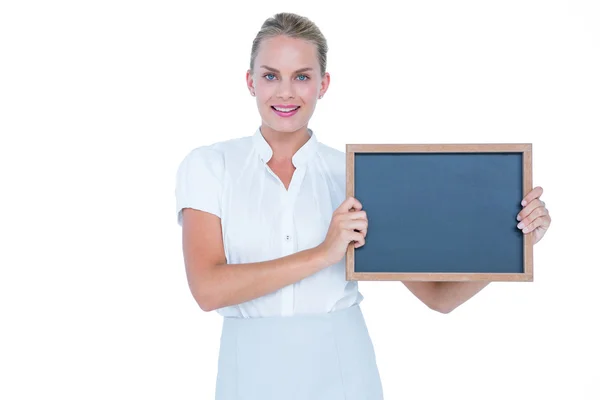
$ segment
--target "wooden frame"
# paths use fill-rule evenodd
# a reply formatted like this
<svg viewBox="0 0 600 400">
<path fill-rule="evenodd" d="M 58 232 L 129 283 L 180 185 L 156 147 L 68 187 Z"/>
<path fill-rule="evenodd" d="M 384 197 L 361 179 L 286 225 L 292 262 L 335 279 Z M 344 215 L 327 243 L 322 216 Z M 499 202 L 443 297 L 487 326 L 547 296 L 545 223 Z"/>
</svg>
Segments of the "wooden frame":
<svg viewBox="0 0 600 400">
<path fill-rule="evenodd" d="M 360 153 L 412 153 L 433 152 L 437 153 L 446 152 L 462 152 L 466 153 L 473 152 L 481 153 L 502 152 L 522 153 L 523 188 L 523 197 L 532 190 L 532 144 L 527 143 L 523 144 L 346 144 L 346 197 L 355 196 L 355 154 Z M 428 273 L 424 272 L 412 273 L 393 273 L 385 272 L 379 273 L 355 272 L 355 250 L 353 245 L 349 245 L 346 254 L 346 280 L 380 281 L 393 280 L 418 281 L 533 281 L 533 244 L 531 234 L 524 234 L 523 247 L 523 273 Z M 515 218 L 515 226 L 517 222 Z"/>
</svg>

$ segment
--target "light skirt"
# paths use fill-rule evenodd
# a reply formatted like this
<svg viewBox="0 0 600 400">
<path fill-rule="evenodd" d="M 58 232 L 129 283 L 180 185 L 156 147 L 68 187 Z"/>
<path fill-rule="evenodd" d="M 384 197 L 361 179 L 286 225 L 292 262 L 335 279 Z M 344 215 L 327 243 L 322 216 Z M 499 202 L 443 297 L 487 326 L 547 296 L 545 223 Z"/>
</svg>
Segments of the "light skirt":
<svg viewBox="0 0 600 400">
<path fill-rule="evenodd" d="M 383 391 L 373 346 L 360 306 L 356 304 L 348 308 L 328 313 L 279 317 L 244 318 L 224 317 L 220 345 L 215 400 L 383 400 Z"/>
</svg>

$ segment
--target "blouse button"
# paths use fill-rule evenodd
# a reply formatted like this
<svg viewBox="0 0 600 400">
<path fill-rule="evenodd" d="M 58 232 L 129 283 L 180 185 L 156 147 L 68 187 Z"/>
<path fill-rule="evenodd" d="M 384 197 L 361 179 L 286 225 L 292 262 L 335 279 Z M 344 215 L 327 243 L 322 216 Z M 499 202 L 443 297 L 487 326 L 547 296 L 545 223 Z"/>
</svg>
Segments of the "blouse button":
<svg viewBox="0 0 600 400">
<path fill-rule="evenodd" d="M 286 235 L 285 239 L 287 240 L 285 241 L 289 241 L 290 239 L 290 235 Z"/>
</svg>

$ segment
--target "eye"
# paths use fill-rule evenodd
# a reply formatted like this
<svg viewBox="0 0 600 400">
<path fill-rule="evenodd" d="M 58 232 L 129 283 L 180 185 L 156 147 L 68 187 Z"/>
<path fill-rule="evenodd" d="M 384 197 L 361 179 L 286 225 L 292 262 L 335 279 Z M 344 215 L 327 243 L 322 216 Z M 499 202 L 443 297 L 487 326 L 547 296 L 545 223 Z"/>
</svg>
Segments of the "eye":
<svg viewBox="0 0 600 400">
<path fill-rule="evenodd" d="M 306 79 L 300 79 L 301 81 L 305 81 L 309 79 L 309 77 L 307 75 L 301 74 L 297 77 L 301 78 L 302 77 Z"/>
<path fill-rule="evenodd" d="M 268 79 L 266 80 L 273 80 L 275 76 L 273 75 L 275 74 L 270 73 L 266 73 L 268 74 L 262 75 L 266 78 Z M 273 79 L 270 79 L 269 76 L 273 77 Z"/>
</svg>

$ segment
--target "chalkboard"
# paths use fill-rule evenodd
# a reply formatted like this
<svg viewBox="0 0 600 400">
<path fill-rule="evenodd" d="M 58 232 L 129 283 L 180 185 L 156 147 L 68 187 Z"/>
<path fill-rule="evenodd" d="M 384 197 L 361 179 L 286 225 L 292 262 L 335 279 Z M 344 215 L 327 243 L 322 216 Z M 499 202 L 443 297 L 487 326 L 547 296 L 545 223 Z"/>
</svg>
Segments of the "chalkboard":
<svg viewBox="0 0 600 400">
<path fill-rule="evenodd" d="M 355 249 L 353 243 L 348 246 L 346 261 L 346 279 L 350 280 L 493 281 L 533 281 L 533 253 L 531 235 L 524 234 L 517 227 L 516 215 L 522 210 L 521 201 L 532 188 L 532 144 L 347 144 L 347 196 L 358 198 L 367 214 L 368 226 L 365 245 Z"/>
</svg>

